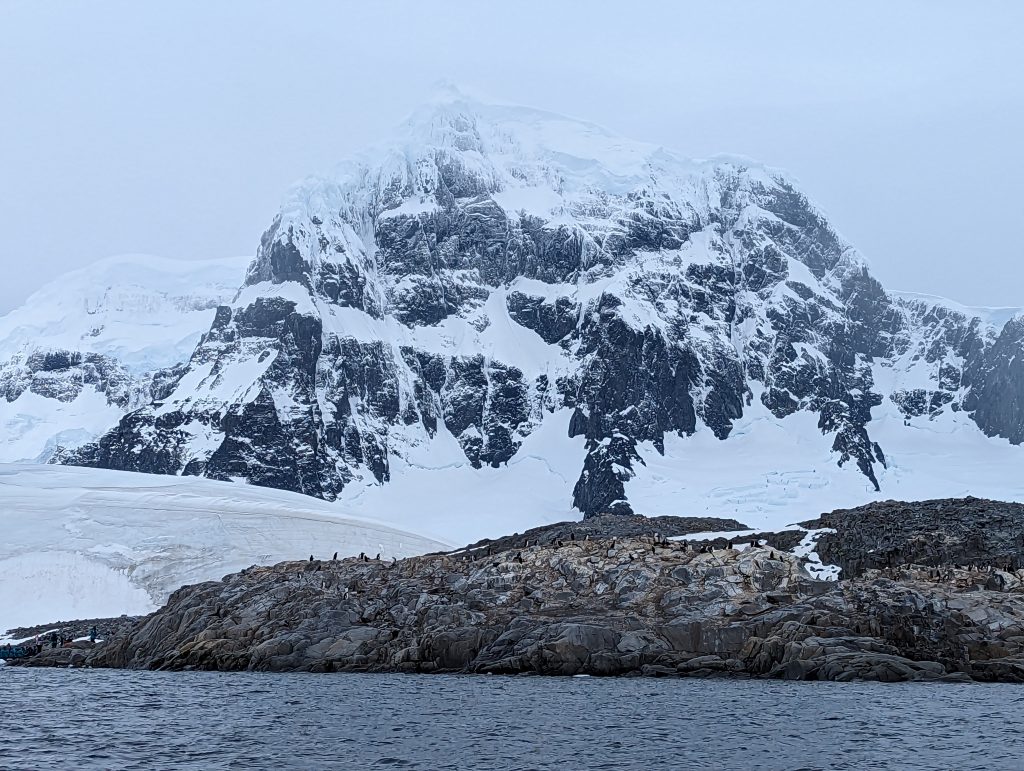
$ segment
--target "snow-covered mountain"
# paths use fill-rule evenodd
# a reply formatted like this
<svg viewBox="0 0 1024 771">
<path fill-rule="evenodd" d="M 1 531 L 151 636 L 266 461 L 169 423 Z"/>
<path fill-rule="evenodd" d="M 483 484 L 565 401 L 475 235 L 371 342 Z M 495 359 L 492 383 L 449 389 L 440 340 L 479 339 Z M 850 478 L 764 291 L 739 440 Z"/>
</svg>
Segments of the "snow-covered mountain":
<svg viewBox="0 0 1024 771">
<path fill-rule="evenodd" d="M 233 298 L 250 258 L 236 258 L 202 261 L 179 261 L 144 255 L 127 255 L 107 259 L 55 279 L 33 295 L 21 307 L 0 318 L 0 462 L 47 460 L 58 445 L 71 449 L 108 431 L 126 412 L 150 402 L 162 383 L 179 375 L 174 368 L 187 362 L 199 339 L 212 322 L 217 306 Z"/>
<path fill-rule="evenodd" d="M 590 124 L 534 110 L 481 103 L 453 94 L 424 106 L 388 141 L 324 177 L 297 185 L 265 234 L 238 294 L 220 307 L 186 365 L 150 385 L 151 397 L 95 442 L 58 454 L 67 464 L 237 480 L 348 502 L 396 521 L 461 519 L 528 508 L 540 520 L 611 510 L 656 514 L 740 511 L 756 527 L 758 514 L 795 501 L 815 511 L 879 497 L 941 496 L 970 493 L 1020 500 L 1024 413 L 1024 318 L 1010 313 L 977 313 L 945 302 L 886 293 L 860 257 L 786 174 L 743 158 L 692 161 L 669 150 L 623 139 Z"/>
<path fill-rule="evenodd" d="M 336 505 L 288 492 L 206 480 L 47 465 L 3 464 L 0 468 L 0 634 L 11 627 L 52 621 L 150 612 L 166 601 L 170 593 L 185 584 L 214 580 L 252 565 L 307 559 L 312 552 L 318 559 L 380 553 L 383 560 L 450 548 L 451 544 L 394 529 L 382 523 L 344 515 Z"/>
</svg>

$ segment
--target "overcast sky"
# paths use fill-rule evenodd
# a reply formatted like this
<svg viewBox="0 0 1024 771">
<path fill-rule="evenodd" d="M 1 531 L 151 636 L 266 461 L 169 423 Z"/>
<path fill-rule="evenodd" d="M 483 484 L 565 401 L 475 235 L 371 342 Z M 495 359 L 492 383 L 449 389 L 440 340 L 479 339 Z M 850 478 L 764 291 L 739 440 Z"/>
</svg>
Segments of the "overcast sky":
<svg viewBox="0 0 1024 771">
<path fill-rule="evenodd" d="M 111 254 L 141 252 L 192 259 L 253 253 L 289 183 L 324 170 L 400 122 L 444 77 L 485 98 L 526 104 L 598 122 L 619 133 L 701 157 L 728 151 L 790 170 L 843 234 L 863 252 L 886 287 L 946 295 L 971 305 L 1024 305 L 1024 240 L 1018 232 L 1024 220 L 1024 45 L 1024 2 L 865 1 L 833 2 L 595 2 L 315 2 L 201 1 L 61 2 L 0 0 L 0 262 L 0 314 L 59 273 Z"/>
</svg>

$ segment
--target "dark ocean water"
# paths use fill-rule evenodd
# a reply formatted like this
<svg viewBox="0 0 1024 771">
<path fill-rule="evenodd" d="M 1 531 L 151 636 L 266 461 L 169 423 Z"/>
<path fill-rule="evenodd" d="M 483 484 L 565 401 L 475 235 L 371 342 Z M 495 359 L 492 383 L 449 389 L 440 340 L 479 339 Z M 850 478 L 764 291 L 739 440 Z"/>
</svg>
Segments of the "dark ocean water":
<svg viewBox="0 0 1024 771">
<path fill-rule="evenodd" d="M 1024 687 L 1006 685 L 806 683 L 730 681 L 453 676 L 152 673 L 88 670 L 30 670 L 0 668 L 0 697 L 4 706 L 4 724 L 0 731 L 0 769 L 26 769 L 561 769 L 1024 769 Z"/>
</svg>

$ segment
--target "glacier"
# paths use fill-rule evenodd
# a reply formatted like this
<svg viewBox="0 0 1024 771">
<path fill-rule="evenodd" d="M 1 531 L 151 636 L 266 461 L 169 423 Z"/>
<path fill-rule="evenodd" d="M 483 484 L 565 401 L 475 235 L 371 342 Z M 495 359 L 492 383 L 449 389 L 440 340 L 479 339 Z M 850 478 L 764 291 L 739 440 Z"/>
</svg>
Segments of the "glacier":
<svg viewBox="0 0 1024 771">
<path fill-rule="evenodd" d="M 210 480 L 36 464 L 0 464 L 0 630 L 51 621 L 148 613 L 160 606 L 179 586 L 213 580 L 253 565 L 293 560 L 355 556 L 361 553 L 388 560 L 452 548 L 452 542 L 399 530 L 389 524 L 344 514 L 337 506 L 294 493 Z"/>
</svg>

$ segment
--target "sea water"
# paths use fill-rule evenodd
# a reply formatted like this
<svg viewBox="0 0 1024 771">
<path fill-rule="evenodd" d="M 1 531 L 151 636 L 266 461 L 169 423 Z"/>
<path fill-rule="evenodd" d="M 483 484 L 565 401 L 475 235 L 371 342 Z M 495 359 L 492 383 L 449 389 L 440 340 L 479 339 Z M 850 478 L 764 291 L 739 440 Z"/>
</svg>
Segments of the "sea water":
<svg viewBox="0 0 1024 771">
<path fill-rule="evenodd" d="M 0 737 L 0 769 L 28 769 L 460 769 L 1024 769 L 1024 686 L 949 684 L 810 683 L 745 680 L 628 679 L 335 674 L 165 673 L 94 670 L 36 670 L 0 667 L 0 696 L 5 711 Z"/>
</svg>

